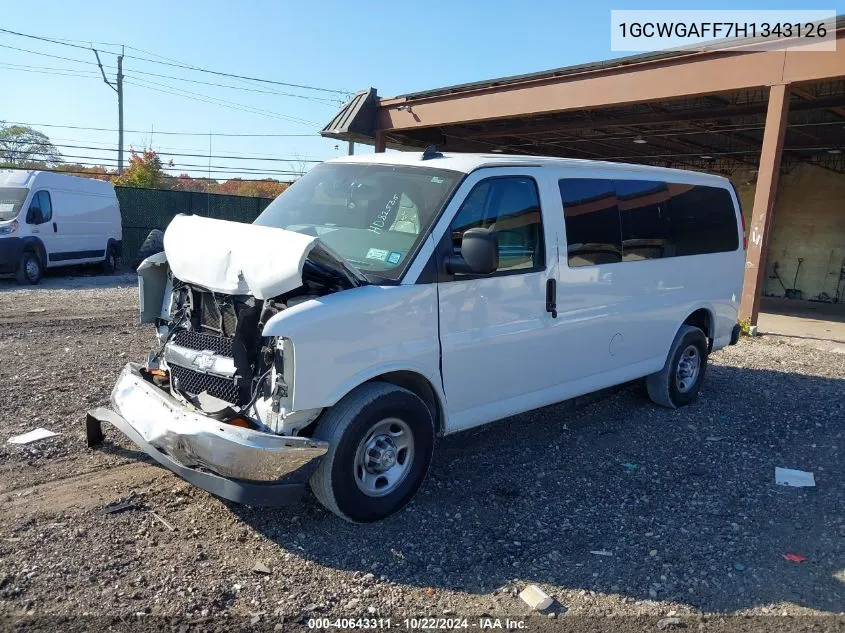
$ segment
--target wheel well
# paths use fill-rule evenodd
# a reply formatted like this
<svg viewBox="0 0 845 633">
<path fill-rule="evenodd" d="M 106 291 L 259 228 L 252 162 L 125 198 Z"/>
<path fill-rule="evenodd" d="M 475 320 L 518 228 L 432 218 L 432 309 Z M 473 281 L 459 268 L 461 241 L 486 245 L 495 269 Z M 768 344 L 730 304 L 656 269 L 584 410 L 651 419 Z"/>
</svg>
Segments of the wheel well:
<svg viewBox="0 0 845 633">
<path fill-rule="evenodd" d="M 708 346 L 712 351 L 713 337 L 713 321 L 711 313 L 706 309 L 702 308 L 693 312 L 684 320 L 684 324 L 696 327 L 703 331 L 708 340 Z"/>
<path fill-rule="evenodd" d="M 432 415 L 435 425 L 435 431 L 439 436 L 443 430 L 443 418 L 440 401 L 434 389 L 428 380 L 419 374 L 411 371 L 396 371 L 383 374 L 370 380 L 375 381 L 386 382 L 401 387 L 410 391 L 422 399 L 428 407 Z"/>
</svg>

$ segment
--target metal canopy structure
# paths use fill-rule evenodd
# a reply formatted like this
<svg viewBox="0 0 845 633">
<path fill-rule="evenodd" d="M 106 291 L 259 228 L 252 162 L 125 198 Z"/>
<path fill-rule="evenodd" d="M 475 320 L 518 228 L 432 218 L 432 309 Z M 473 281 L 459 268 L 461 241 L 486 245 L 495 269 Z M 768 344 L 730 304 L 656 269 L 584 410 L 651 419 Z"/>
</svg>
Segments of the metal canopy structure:
<svg viewBox="0 0 845 633">
<path fill-rule="evenodd" d="M 785 50 L 745 51 L 734 42 L 693 50 L 646 54 L 532 74 L 454 86 L 378 100 L 373 113 L 355 114 L 365 93 L 358 93 L 323 131 L 323 136 L 374 143 L 376 150 L 421 148 L 434 144 L 443 150 L 556 156 L 637 163 L 709 171 L 729 175 L 745 170 L 758 173 L 754 206 L 749 232 L 749 247 L 741 314 L 756 324 L 771 210 L 775 204 L 778 175 L 804 162 L 845 175 L 845 16 L 836 23 L 837 46 L 835 51 L 812 51 L 795 46 Z M 344 120 L 347 131 L 335 124 Z"/>
</svg>

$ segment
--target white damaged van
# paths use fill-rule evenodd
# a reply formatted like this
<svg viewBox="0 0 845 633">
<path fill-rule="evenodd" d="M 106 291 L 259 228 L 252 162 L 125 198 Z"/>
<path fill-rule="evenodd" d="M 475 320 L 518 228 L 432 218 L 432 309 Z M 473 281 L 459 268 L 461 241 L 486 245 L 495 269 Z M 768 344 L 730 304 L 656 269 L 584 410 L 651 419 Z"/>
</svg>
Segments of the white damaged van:
<svg viewBox="0 0 845 633">
<path fill-rule="evenodd" d="M 226 499 L 251 505 L 277 505 L 297 500 L 307 482 L 323 505 L 347 520 L 363 523 L 382 519 L 406 505 L 423 482 L 431 462 L 435 438 L 634 379 L 645 378 L 653 401 L 672 408 L 691 403 L 702 385 L 709 353 L 738 340 L 737 316 L 745 256 L 742 220 L 736 195 L 728 179 L 707 174 L 621 164 L 521 156 L 440 154 L 431 148 L 424 153 L 389 153 L 338 159 L 315 167 L 272 203 L 252 225 L 178 215 L 164 233 L 164 251 L 145 260 L 139 268 L 141 320 L 156 327 L 159 342 L 144 364 L 128 363 L 113 390 L 110 407 L 88 412 L 88 445 L 103 441 L 101 421 L 110 422 L 160 463 L 192 483 Z"/>
<path fill-rule="evenodd" d="M 114 187 L 108 182 L 52 172 L 5 170 L 0 172 L 0 274 L 14 274 L 20 284 L 38 284 L 45 269 L 70 265 L 100 263 L 106 273 L 113 272 L 121 255 L 122 243 L 121 215 Z"/>
</svg>

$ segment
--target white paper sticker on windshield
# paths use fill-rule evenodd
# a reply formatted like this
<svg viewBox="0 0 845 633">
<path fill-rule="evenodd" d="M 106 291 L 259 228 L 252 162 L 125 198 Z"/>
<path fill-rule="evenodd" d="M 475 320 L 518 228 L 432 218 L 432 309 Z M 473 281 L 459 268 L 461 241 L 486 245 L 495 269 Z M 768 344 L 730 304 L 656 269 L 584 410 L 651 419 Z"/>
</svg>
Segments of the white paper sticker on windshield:
<svg viewBox="0 0 845 633">
<path fill-rule="evenodd" d="M 5 214 L 14 212 L 15 203 L 10 203 L 0 202 L 0 214 Z"/>
<path fill-rule="evenodd" d="M 372 248 L 370 248 L 366 255 L 366 259 L 370 259 L 374 260 L 385 261 L 389 253 L 387 250 Z"/>
</svg>

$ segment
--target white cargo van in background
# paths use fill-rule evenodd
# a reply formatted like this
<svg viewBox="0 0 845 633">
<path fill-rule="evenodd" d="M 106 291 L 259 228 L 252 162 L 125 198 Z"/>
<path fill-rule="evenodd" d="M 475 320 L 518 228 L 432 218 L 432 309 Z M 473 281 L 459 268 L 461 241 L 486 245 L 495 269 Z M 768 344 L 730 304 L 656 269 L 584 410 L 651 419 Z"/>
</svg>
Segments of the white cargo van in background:
<svg viewBox="0 0 845 633">
<path fill-rule="evenodd" d="M 121 255 L 122 235 L 120 210 L 113 185 L 104 181 L 49 172 L 4 170 L 0 172 L 0 274 L 14 274 L 20 284 L 38 284 L 46 268 L 81 264 L 102 263 L 104 273 L 113 272 Z"/>
</svg>

